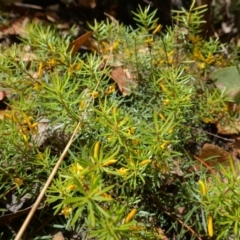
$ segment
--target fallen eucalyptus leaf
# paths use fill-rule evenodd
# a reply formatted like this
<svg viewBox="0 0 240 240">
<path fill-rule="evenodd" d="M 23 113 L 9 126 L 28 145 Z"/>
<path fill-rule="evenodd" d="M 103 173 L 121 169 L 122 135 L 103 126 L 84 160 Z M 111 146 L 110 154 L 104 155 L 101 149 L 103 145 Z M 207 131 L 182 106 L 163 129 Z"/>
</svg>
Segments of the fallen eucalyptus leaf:
<svg viewBox="0 0 240 240">
<path fill-rule="evenodd" d="M 232 67 L 228 67 L 217 70 L 210 75 L 211 78 L 214 82 L 215 80 L 215 84 L 220 90 L 224 90 L 228 95 L 230 97 L 236 102 L 234 103 L 240 104 L 240 65 L 239 67 L 235 66 L 230 66 Z"/>
</svg>

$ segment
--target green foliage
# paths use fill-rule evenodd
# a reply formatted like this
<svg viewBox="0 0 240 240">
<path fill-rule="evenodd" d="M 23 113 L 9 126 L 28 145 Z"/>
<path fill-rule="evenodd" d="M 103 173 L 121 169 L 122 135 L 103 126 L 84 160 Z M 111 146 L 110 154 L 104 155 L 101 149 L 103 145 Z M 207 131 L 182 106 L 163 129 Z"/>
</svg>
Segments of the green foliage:
<svg viewBox="0 0 240 240">
<path fill-rule="evenodd" d="M 212 177 L 210 181 L 205 182 L 207 189 L 207 194 L 202 195 L 200 199 L 205 211 L 205 217 L 208 218 L 212 215 L 213 221 L 213 227 L 216 239 L 227 239 L 232 236 L 235 240 L 240 238 L 239 225 L 239 204 L 240 202 L 238 197 L 239 195 L 239 177 L 234 166 L 232 160 L 229 169 L 227 169 L 222 166 L 220 168 L 220 174 Z M 237 171 L 239 171 L 239 165 L 237 162 Z"/>
<path fill-rule="evenodd" d="M 91 26 L 97 43 L 92 54 L 72 56 L 68 50 L 70 37 L 61 37 L 55 29 L 39 25 L 29 25 L 27 36 L 19 46 L 14 45 L 0 54 L 0 84 L 2 88 L 11 92 L 9 108 L 1 122 L 0 141 L 1 169 L 1 198 L 5 199 L 7 192 L 15 188 L 18 198 L 32 190 L 34 184 L 38 189 L 42 186 L 79 121 L 81 126 L 67 155 L 46 195 L 46 204 L 53 208 L 58 226 L 68 231 L 75 231 L 81 239 L 163 239 L 162 228 L 166 235 L 180 239 L 193 239 L 197 236 L 207 236 L 204 211 L 213 213 L 214 219 L 216 214 L 210 198 L 201 202 L 195 177 L 196 172 L 188 171 L 195 163 L 186 153 L 186 147 L 189 143 L 207 139 L 203 132 L 196 134 L 196 127 L 200 131 L 205 122 L 211 121 L 220 114 L 227 116 L 224 94 L 210 84 L 206 84 L 202 79 L 213 69 L 226 65 L 218 40 L 205 41 L 198 34 L 204 8 L 194 8 L 192 4 L 190 12 L 183 10 L 177 13 L 176 18 L 179 24 L 165 33 L 158 34 L 159 27 L 153 13 L 149 13 L 149 9 L 139 9 L 134 15 L 139 26 L 136 30 L 108 20 Z M 129 82 L 127 94 L 121 94 L 115 83 L 110 77 L 112 69 L 121 66 L 129 73 Z M 23 60 L 25 46 L 29 45 L 34 56 L 29 62 Z M 37 189 L 31 200 L 36 200 Z M 201 170 L 198 174 L 203 175 L 205 171 Z M 223 224 L 229 225 L 224 219 Z M 64 220 L 58 215 L 64 215 Z M 213 190 L 217 196 L 219 192 Z"/>
</svg>

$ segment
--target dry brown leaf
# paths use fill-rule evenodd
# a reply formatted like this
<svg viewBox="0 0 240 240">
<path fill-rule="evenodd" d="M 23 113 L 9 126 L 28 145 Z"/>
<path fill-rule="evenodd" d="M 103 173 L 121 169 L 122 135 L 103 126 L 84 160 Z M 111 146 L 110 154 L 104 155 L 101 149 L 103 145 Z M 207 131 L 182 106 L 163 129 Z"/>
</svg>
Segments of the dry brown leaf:
<svg viewBox="0 0 240 240">
<path fill-rule="evenodd" d="M 84 44 L 86 44 L 89 39 L 92 35 L 92 32 L 88 31 L 90 32 L 87 32 L 83 35 L 77 38 L 77 39 L 70 43 L 68 50 L 69 51 L 73 50 L 72 51 L 72 55 L 75 55 Z"/>
<path fill-rule="evenodd" d="M 121 67 L 117 67 L 113 69 L 110 75 L 112 79 L 116 82 L 120 91 L 123 95 L 129 95 L 131 92 L 131 88 L 136 86 L 136 82 L 131 79 L 131 75 L 128 69 L 124 69 Z"/>
<path fill-rule="evenodd" d="M 37 58 L 35 54 L 30 52 L 26 52 L 23 56 L 21 60 L 25 62 L 36 60 L 37 60 Z"/>
<path fill-rule="evenodd" d="M 228 123 L 224 122 L 224 119 L 223 119 L 219 121 L 216 126 L 217 126 L 218 134 L 224 135 L 228 135 L 237 134 L 240 132 L 240 119 L 236 119 L 235 121 L 232 121 Z"/>
<path fill-rule="evenodd" d="M 238 136 L 239 137 L 234 137 L 234 139 L 235 141 L 233 145 L 234 149 L 237 153 L 238 154 L 240 154 L 240 137 Z"/>
<path fill-rule="evenodd" d="M 7 106 L 5 102 L 7 99 L 7 92 L 3 90 L 1 91 L 0 92 L 0 119 L 3 119 L 4 117 L 5 111 L 6 113 Z"/>
<path fill-rule="evenodd" d="M 58 231 L 60 232 L 58 232 L 55 234 L 53 236 L 52 240 L 65 240 L 64 236 L 63 236 L 62 232 Z"/>
<path fill-rule="evenodd" d="M 78 0 L 78 4 L 81 6 L 85 7 L 86 8 L 91 8 L 92 9 L 96 7 L 97 5 L 97 1 L 95 0 Z"/>
<path fill-rule="evenodd" d="M 12 221 L 17 219 L 24 215 L 28 214 L 28 213 L 32 208 L 32 206 L 30 206 L 22 210 L 20 210 L 15 213 L 4 214 L 0 216 L 0 227 L 1 227 L 12 222 Z M 38 210 L 42 209 L 46 205 L 41 204 L 38 208 Z"/>
<path fill-rule="evenodd" d="M 0 91 L 0 101 L 2 101 L 6 98 L 7 94 L 6 91 Z"/>
<path fill-rule="evenodd" d="M 24 16 L 17 19 L 10 24 L 10 26 L 4 26 L 0 28 L 0 38 L 1 38 L 5 35 L 14 35 L 14 34 L 22 36 L 24 35 L 26 26 L 28 23 L 30 19 L 28 17 Z"/>
<path fill-rule="evenodd" d="M 230 153 L 223 149 L 213 144 L 206 143 L 201 150 L 199 156 L 199 158 L 203 160 L 208 166 L 213 167 L 218 165 L 219 164 L 223 164 L 228 165 L 231 158 L 231 157 Z"/>
</svg>

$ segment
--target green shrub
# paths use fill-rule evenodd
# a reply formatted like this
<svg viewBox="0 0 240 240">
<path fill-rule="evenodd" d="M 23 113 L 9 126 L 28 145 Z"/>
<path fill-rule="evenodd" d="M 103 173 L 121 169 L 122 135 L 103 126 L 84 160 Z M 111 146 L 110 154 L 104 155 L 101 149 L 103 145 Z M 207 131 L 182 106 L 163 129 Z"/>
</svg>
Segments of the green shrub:
<svg viewBox="0 0 240 240">
<path fill-rule="evenodd" d="M 205 169 L 191 171 L 192 167 L 198 164 L 187 154 L 186 146 L 204 141 L 208 138 L 202 130 L 204 125 L 220 115 L 227 115 L 225 95 L 212 85 L 203 80 L 212 70 L 230 64 L 224 60 L 224 55 L 219 41 L 211 39 L 207 42 L 197 34 L 202 23 L 201 16 L 205 8 L 201 7 L 194 9 L 193 4 L 190 11 L 183 10 L 174 13 L 178 24 L 163 34 L 154 17 L 154 13 L 149 13 L 149 9 L 139 9 L 134 15 L 139 26 L 136 30 L 109 20 L 91 26 L 96 41 L 95 48 L 91 53 L 72 56 L 68 50 L 70 37 L 61 37 L 54 28 L 35 24 L 29 25 L 26 37 L 20 45 L 15 45 L 0 53 L 0 83 L 3 90 L 11 92 L 9 100 L 9 110 L 5 111 L 1 124 L 0 138 L 1 172 L 1 198 L 5 199 L 6 194 L 11 190 L 19 198 L 32 191 L 31 202 L 35 200 L 38 193 L 79 122 L 81 123 L 70 149 L 46 195 L 45 204 L 53 208 L 56 215 L 55 227 L 74 232 L 82 239 L 164 239 L 164 235 L 181 239 L 193 239 L 208 236 L 205 212 L 214 212 L 213 218 L 217 215 L 215 205 L 201 200 L 196 174 L 204 179 Z M 121 94 L 116 83 L 110 78 L 112 69 L 123 68 L 127 74 L 129 83 Z M 29 61 L 24 61 L 23 56 L 27 45 L 35 56 Z M 218 223 L 216 232 L 225 237 L 230 236 L 226 233 L 222 233 Z M 26 239 L 34 233 L 33 229 L 27 233 Z M 213 197 L 222 192 L 222 187 Z M 59 214 L 65 216 L 63 220 Z M 122 83 L 118 82 L 120 89 Z"/>
</svg>

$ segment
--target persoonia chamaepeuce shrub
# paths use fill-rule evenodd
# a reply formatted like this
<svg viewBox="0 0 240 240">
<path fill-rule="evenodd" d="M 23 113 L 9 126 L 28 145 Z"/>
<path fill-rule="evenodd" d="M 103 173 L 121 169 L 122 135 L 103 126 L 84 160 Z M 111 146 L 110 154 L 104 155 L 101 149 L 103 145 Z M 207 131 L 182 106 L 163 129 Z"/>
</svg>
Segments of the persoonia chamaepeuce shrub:
<svg viewBox="0 0 240 240">
<path fill-rule="evenodd" d="M 167 237 L 179 239 L 200 239 L 209 234 L 207 220 L 210 212 L 214 220 L 218 208 L 213 204 L 207 205 L 200 192 L 195 177 L 204 175 L 205 169 L 192 170 L 196 164 L 187 153 L 185 148 L 189 142 L 203 141 L 206 137 L 200 130 L 204 122 L 209 122 L 220 114 L 227 116 L 224 94 L 202 80 L 212 69 L 226 65 L 223 53 L 218 40 L 205 40 L 198 34 L 204 7 L 194 8 L 194 3 L 189 11 L 183 10 L 175 12 L 176 26 L 161 33 L 161 27 L 154 18 L 155 12 L 150 13 L 148 8 L 144 9 L 139 8 L 134 14 L 138 29 L 121 25 L 111 19 L 90 26 L 94 39 L 92 53 L 72 55 L 68 50 L 70 38 L 59 35 L 55 29 L 30 23 L 22 43 L 0 52 L 0 85 L 3 90 L 10 92 L 9 105 L 1 122 L 0 140 L 1 172 L 1 197 L 4 201 L 7 192 L 11 189 L 18 198 L 31 191 L 31 201 L 35 200 L 38 193 L 79 121 L 81 124 L 73 143 L 46 195 L 46 202 L 60 220 L 55 226 L 77 234 L 79 239 L 163 239 Z M 219 221 L 216 232 L 225 237 L 238 233 L 230 231 L 233 226 L 226 223 L 226 233 L 221 234 L 221 225 Z M 26 45 L 32 55 L 27 62 L 23 57 L 26 53 Z M 111 75 L 115 69 L 120 71 L 113 82 Z M 226 199 L 226 203 L 232 207 L 231 199 Z M 212 190 L 216 196 L 223 192 Z"/>
</svg>

